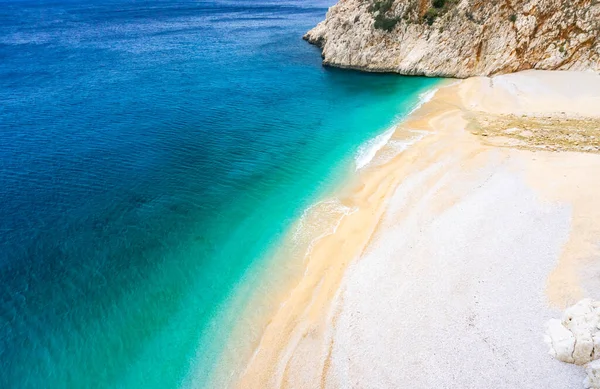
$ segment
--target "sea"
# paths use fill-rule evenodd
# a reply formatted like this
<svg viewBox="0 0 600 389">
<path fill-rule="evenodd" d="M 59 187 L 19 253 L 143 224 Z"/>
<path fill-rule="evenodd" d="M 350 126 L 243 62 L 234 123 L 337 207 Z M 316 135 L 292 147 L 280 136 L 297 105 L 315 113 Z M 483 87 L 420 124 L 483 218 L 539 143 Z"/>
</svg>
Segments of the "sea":
<svg viewBox="0 0 600 389">
<path fill-rule="evenodd" d="M 277 280 L 279 267 L 285 268 L 286 255 L 273 256 L 280 244 L 310 223 L 299 223 L 311 208 L 340 212 L 332 194 L 358 171 L 367 168 L 379 149 L 390 139 L 392 126 L 414 109 L 439 80 L 386 74 L 372 74 L 322 67 L 319 49 L 302 40 L 302 35 L 320 21 L 336 0 L 0 0 L 0 389 L 82 388 L 164 389 L 217 387 L 210 380 L 217 369 L 234 377 L 236 370 L 219 362 L 237 317 L 227 306 L 237 291 L 259 290 L 269 284 L 250 274 L 263 274 Z"/>
</svg>

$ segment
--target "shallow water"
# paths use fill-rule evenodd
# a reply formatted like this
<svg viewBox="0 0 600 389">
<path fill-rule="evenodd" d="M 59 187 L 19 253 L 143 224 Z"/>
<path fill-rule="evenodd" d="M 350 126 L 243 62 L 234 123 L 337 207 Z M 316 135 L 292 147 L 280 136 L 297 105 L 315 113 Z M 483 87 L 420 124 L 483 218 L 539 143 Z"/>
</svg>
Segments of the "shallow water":
<svg viewBox="0 0 600 389">
<path fill-rule="evenodd" d="M 151 388 L 202 387 L 204 376 L 196 372 L 212 370 L 221 340 L 206 337 L 206 327 L 246 270 L 261 266 L 261 260 L 304 211 L 355 169 L 361 148 L 415 106 L 418 96 L 437 80 L 368 74 L 322 68 L 318 50 L 299 38 L 322 18 L 333 0 L 136 2 L 131 0 L 101 1 L 0 1 L 0 363 L 0 388 Z"/>
</svg>

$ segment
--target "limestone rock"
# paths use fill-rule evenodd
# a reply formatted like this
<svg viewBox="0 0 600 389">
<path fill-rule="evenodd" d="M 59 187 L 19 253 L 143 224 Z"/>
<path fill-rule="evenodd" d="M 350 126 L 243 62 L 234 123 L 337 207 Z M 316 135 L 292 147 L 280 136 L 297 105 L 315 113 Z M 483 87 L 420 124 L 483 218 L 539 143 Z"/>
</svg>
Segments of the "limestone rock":
<svg viewBox="0 0 600 389">
<path fill-rule="evenodd" d="M 545 340 L 550 347 L 550 354 L 558 360 L 579 365 L 585 365 L 587 377 L 584 383 L 586 388 L 600 389 L 600 303 L 591 299 L 584 299 L 565 311 L 561 320 L 553 319 L 548 322 Z"/>
<path fill-rule="evenodd" d="M 587 376 L 584 382 L 585 388 L 594 389 L 600 389 L 600 360 L 596 360 L 591 362 L 586 365 L 586 372 Z"/>
<path fill-rule="evenodd" d="M 563 70 L 600 70 L 600 3 L 596 0 L 511 0 L 494 2 L 478 0 L 379 0 L 341 0 L 327 12 L 326 19 L 305 35 L 306 40 L 321 47 L 324 65 L 378 72 L 393 72 L 412 75 L 463 77 L 506 73 L 530 69 Z"/>
<path fill-rule="evenodd" d="M 561 320 L 553 319 L 547 323 L 546 341 L 550 348 L 550 354 L 560 361 L 582 365 L 600 358 L 600 302 L 595 302 L 590 299 L 584 299 L 579 302 L 565 311 Z"/>
<path fill-rule="evenodd" d="M 573 352 L 574 352 L 575 340 L 573 333 L 563 326 L 561 321 L 557 319 L 553 319 L 548 322 L 547 327 L 546 343 L 551 347 L 549 353 L 555 358 L 563 362 L 570 363 L 574 363 Z"/>
</svg>

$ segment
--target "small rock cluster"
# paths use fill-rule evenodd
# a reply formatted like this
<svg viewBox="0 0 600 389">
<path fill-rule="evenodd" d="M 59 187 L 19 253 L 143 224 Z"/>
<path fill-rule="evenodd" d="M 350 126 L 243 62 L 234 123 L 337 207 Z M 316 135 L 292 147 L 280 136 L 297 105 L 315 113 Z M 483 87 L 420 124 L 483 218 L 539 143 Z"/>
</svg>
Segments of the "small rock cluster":
<svg viewBox="0 0 600 389">
<path fill-rule="evenodd" d="M 547 329 L 545 339 L 550 348 L 550 354 L 555 358 L 563 362 L 579 365 L 585 365 L 587 376 L 584 382 L 586 388 L 600 389 L 600 301 L 594 301 L 590 299 L 585 299 L 565 310 L 562 319 L 551 319 L 547 324 Z"/>
</svg>

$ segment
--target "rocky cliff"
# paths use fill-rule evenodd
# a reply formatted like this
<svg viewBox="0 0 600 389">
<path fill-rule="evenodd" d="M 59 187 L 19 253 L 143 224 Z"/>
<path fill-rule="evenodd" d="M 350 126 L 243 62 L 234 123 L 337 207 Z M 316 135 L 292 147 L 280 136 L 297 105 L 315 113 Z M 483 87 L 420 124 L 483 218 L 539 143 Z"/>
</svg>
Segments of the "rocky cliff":
<svg viewBox="0 0 600 389">
<path fill-rule="evenodd" d="M 591 70 L 600 71 L 600 0 L 342 0 L 328 10 L 326 19 L 305 35 L 305 39 L 321 48 L 325 65 L 379 72 L 393 72 L 412 75 L 463 77 L 506 73 L 529 69 Z"/>
</svg>

